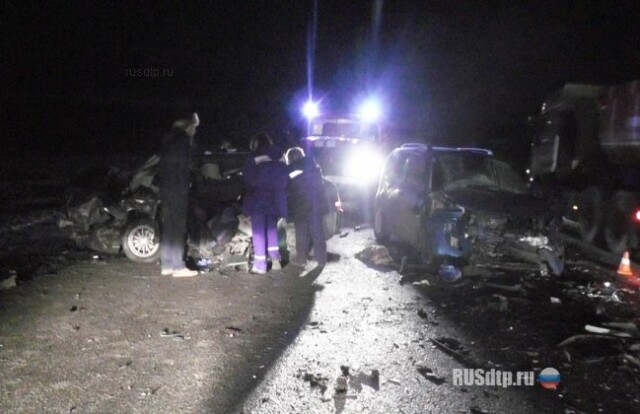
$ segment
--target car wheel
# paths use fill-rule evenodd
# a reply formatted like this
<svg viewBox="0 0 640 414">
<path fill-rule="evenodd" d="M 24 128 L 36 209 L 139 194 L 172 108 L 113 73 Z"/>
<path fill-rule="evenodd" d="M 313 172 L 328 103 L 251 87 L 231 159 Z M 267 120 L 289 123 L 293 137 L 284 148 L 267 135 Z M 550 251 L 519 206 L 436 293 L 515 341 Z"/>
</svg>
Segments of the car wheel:
<svg viewBox="0 0 640 414">
<path fill-rule="evenodd" d="M 131 260 L 137 262 L 154 262 L 158 260 L 160 253 L 160 232 L 157 222 L 150 218 L 145 217 L 133 219 L 129 222 L 125 228 L 122 237 L 122 249 L 126 256 Z"/>
<path fill-rule="evenodd" d="M 604 235 L 606 244 L 609 251 L 619 255 L 625 251 L 636 246 L 638 241 L 630 221 L 631 214 L 636 201 L 634 196 L 630 193 L 626 192 L 616 192 L 611 199 L 611 210 L 605 219 Z"/>
<path fill-rule="evenodd" d="M 603 190 L 597 187 L 589 187 L 579 195 L 579 210 L 578 217 L 580 225 L 580 233 L 583 241 L 590 243 L 598 242 L 601 234 L 603 218 L 604 200 L 605 196 Z"/>
<path fill-rule="evenodd" d="M 374 216 L 374 233 L 376 240 L 380 243 L 384 243 L 388 242 L 389 238 L 389 233 L 387 227 L 386 221 L 383 214 L 382 209 L 376 208 Z"/>
</svg>

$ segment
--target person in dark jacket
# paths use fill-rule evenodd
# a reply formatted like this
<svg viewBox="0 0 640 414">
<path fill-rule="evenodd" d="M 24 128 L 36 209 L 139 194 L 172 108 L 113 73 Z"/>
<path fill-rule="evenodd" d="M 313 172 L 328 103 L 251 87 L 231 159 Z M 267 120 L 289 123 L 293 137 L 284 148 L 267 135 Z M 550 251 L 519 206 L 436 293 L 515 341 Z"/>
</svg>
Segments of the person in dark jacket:
<svg viewBox="0 0 640 414">
<path fill-rule="evenodd" d="M 280 269 L 281 261 L 278 239 L 277 226 L 278 219 L 287 217 L 287 209 L 286 190 L 289 180 L 286 165 L 280 161 L 282 153 L 267 134 L 262 133 L 252 138 L 250 145 L 251 155 L 247 160 L 243 170 L 244 188 L 243 213 L 251 217 L 254 254 L 252 273 L 265 274 L 268 269 L 268 258 L 272 263 L 272 269 Z"/>
<path fill-rule="evenodd" d="M 191 151 L 196 128 L 199 124 L 198 116 L 194 112 L 192 119 L 180 120 L 175 122 L 170 132 L 166 133 L 163 138 L 161 154 L 158 169 L 160 182 L 159 189 L 159 196 L 161 204 L 161 218 L 162 234 L 160 250 L 161 271 L 162 275 L 172 275 L 176 277 L 187 277 L 196 276 L 198 272 L 187 268 L 184 260 L 187 231 L 188 202 L 191 170 Z"/>
<path fill-rule="evenodd" d="M 306 266 L 310 247 L 313 246 L 314 258 L 320 267 L 325 267 L 327 259 L 327 250 L 323 222 L 323 218 L 330 210 L 325 191 L 322 174 L 320 168 L 311 157 L 306 157 L 302 148 L 296 147 L 289 149 L 285 156 L 291 180 L 289 187 L 288 197 L 290 214 L 294 221 L 296 240 L 296 257 L 293 262 L 296 266 Z"/>
</svg>

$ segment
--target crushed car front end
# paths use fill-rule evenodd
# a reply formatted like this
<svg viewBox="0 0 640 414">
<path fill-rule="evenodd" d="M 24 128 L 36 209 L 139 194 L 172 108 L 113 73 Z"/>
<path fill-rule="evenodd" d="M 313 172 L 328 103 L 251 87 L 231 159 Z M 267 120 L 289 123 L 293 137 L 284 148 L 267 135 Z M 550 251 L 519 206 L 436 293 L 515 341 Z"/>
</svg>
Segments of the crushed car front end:
<svg viewBox="0 0 640 414">
<path fill-rule="evenodd" d="M 564 270 L 564 245 L 559 241 L 560 219 L 546 214 L 535 214 L 541 210 L 532 207 L 529 215 L 523 215 L 516 209 L 509 212 L 509 194 L 494 193 L 491 198 L 501 201 L 502 208 L 495 208 L 495 202 L 486 204 L 486 209 L 454 202 L 449 196 L 441 195 L 440 200 L 424 225 L 430 241 L 428 245 L 430 255 L 437 264 L 460 267 L 465 275 L 488 275 L 492 273 L 489 269 L 502 268 L 513 268 L 537 270 L 544 274 L 560 275 Z M 520 206 L 537 204 L 535 200 L 522 196 L 518 202 Z M 465 194 L 472 199 L 473 194 Z"/>
</svg>

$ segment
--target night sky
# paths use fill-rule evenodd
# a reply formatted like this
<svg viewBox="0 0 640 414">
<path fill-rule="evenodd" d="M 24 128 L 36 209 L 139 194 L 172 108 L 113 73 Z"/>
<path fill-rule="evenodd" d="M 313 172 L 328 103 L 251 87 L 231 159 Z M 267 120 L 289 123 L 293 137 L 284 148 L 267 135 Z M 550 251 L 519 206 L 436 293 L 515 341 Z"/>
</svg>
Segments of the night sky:
<svg viewBox="0 0 640 414">
<path fill-rule="evenodd" d="M 170 3 L 162 2 L 109 2 L 19 3 L 3 5 L 3 100 L 10 113 L 4 153 L 22 155 L 41 150 L 63 152 L 154 152 L 161 132 L 177 116 L 198 110 L 203 124 L 197 136 L 204 147 L 226 138 L 244 144 L 251 134 L 266 129 L 279 138 L 299 125 L 298 103 L 307 95 L 307 56 L 314 0 L 240 0 L 226 1 Z M 387 107 L 386 116 L 407 140 L 423 139 L 442 144 L 486 145 L 511 157 L 515 147 L 527 151 L 526 117 L 536 112 L 546 94 L 568 82 L 603 83 L 621 82 L 640 78 L 640 1 L 443 1 L 318 1 L 313 72 L 313 96 L 323 98 L 322 106 L 332 112 L 348 109 L 358 97 L 370 92 L 380 97 Z"/>
</svg>

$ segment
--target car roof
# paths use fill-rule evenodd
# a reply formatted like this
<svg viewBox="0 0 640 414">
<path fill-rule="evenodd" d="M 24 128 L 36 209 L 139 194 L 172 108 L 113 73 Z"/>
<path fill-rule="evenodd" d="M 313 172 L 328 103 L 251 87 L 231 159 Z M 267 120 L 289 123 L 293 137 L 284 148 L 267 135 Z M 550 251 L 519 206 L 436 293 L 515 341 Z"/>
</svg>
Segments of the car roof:
<svg viewBox="0 0 640 414">
<path fill-rule="evenodd" d="M 406 143 L 395 149 L 393 152 L 400 151 L 411 151 L 426 152 L 431 151 L 435 153 L 440 152 L 453 152 L 472 153 L 484 155 L 489 156 L 493 156 L 493 152 L 487 149 L 472 147 L 449 147 L 431 146 L 427 144 L 419 143 Z"/>
</svg>

